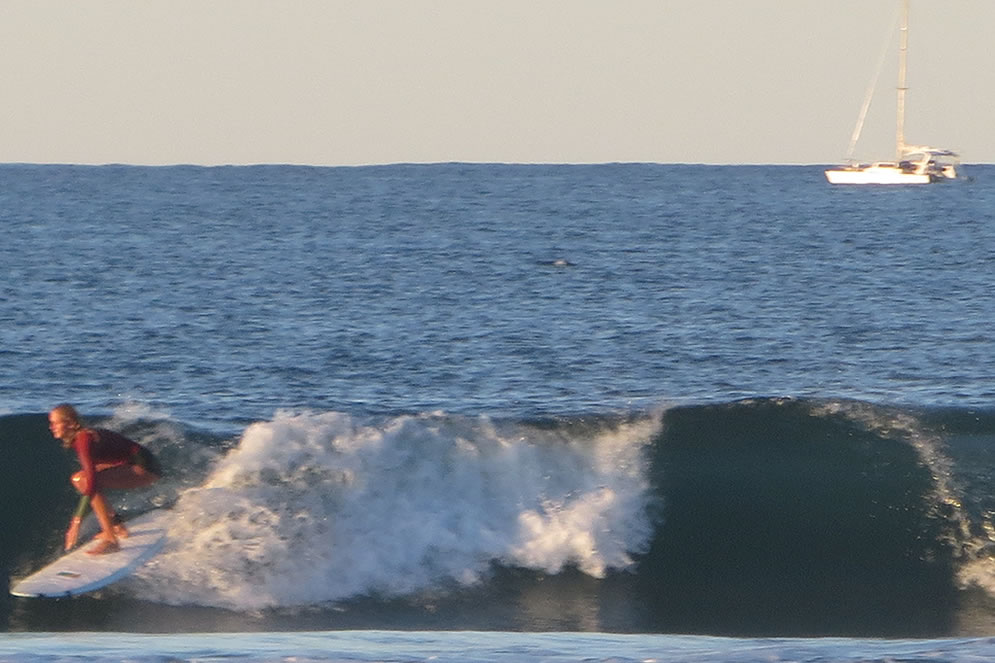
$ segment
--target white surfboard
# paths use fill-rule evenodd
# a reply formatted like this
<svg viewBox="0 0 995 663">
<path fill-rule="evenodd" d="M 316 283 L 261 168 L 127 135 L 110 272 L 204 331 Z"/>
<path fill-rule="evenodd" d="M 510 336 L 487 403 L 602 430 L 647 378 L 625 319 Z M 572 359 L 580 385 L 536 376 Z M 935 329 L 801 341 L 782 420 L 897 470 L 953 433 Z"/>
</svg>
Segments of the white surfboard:
<svg viewBox="0 0 995 663">
<path fill-rule="evenodd" d="M 14 584 L 10 591 L 11 595 L 23 597 L 60 597 L 73 596 L 97 590 L 121 579 L 132 573 L 162 549 L 166 541 L 167 527 L 171 513 L 164 509 L 158 509 L 142 515 L 125 523 L 129 533 L 128 538 L 119 538 L 120 550 L 112 553 L 97 555 L 86 554 L 88 550 L 98 542 L 93 539 L 36 572 Z"/>
</svg>

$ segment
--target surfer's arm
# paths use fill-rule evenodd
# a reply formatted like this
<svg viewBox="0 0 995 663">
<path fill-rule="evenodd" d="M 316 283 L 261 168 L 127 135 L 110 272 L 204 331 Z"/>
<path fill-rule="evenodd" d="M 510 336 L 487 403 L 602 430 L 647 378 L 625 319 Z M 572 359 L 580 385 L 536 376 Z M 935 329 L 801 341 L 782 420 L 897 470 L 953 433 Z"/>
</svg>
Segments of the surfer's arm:
<svg viewBox="0 0 995 663">
<path fill-rule="evenodd" d="M 90 496 L 86 495 L 82 495 L 79 501 L 77 509 L 74 515 L 74 520 L 81 521 L 86 514 L 90 504 Z"/>
<path fill-rule="evenodd" d="M 74 515 L 65 536 L 65 550 L 69 550 L 74 547 L 78 539 L 81 522 L 87 511 L 95 488 L 95 469 L 90 450 L 92 438 L 88 431 L 81 431 L 76 437 L 73 443 L 82 469 L 72 477 L 72 481 L 75 488 L 82 494 Z"/>
<path fill-rule="evenodd" d="M 82 495 L 92 497 L 96 492 L 96 468 L 92 456 L 91 447 L 93 443 L 93 434 L 87 430 L 83 430 L 76 437 L 74 444 L 81 467 L 81 472 L 74 476 L 74 485 Z"/>
<path fill-rule="evenodd" d="M 74 520 L 80 521 L 86 514 L 90 504 L 90 496 L 86 495 L 82 495 L 80 499 L 77 509 L 74 515 Z"/>
<path fill-rule="evenodd" d="M 83 495 L 80 499 L 77 509 L 71 520 L 65 536 L 65 550 L 67 551 L 74 547 L 78 539 L 81 522 L 89 507 L 90 499 L 89 495 Z"/>
</svg>

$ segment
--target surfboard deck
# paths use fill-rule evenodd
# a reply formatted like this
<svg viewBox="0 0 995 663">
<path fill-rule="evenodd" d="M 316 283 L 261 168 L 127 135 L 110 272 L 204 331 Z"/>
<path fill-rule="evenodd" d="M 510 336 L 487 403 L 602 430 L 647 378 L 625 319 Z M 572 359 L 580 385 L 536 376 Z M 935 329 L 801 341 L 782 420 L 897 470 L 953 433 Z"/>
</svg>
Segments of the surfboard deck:
<svg viewBox="0 0 995 663">
<path fill-rule="evenodd" d="M 86 552 L 98 542 L 92 539 L 39 570 L 15 583 L 10 590 L 11 595 L 22 597 L 40 597 L 49 598 L 73 596 L 95 591 L 121 579 L 132 573 L 162 549 L 166 542 L 167 526 L 171 513 L 165 509 L 157 509 L 125 522 L 130 535 L 119 539 L 120 551 L 101 555 L 90 555 Z"/>
</svg>

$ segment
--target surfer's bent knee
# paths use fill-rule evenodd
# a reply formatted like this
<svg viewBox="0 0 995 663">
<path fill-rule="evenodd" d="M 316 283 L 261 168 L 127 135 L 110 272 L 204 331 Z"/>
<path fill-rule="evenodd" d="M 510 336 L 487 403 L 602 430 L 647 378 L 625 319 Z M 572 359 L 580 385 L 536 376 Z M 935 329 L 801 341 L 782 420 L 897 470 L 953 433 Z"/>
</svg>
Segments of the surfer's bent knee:
<svg viewBox="0 0 995 663">
<path fill-rule="evenodd" d="M 144 447 L 139 447 L 134 456 L 132 462 L 133 470 L 137 470 L 139 474 L 147 476 L 152 480 L 158 480 L 162 475 L 161 467 L 157 459 L 149 450 Z"/>
<path fill-rule="evenodd" d="M 74 488 L 81 494 L 86 495 L 88 492 L 89 485 L 84 472 L 82 470 L 73 474 L 71 478 L 71 482 Z"/>
</svg>

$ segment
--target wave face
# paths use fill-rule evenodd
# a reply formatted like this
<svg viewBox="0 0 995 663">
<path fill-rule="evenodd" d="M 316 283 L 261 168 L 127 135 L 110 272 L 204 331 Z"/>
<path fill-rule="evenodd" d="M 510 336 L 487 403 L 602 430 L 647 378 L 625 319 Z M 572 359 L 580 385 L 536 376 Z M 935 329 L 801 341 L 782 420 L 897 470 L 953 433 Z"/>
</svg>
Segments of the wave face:
<svg viewBox="0 0 995 663">
<path fill-rule="evenodd" d="M 988 483 L 995 453 L 995 414 L 963 410 L 912 411 L 838 400 L 759 399 L 628 414 L 513 420 L 430 412 L 406 415 L 357 416 L 338 412 L 282 412 L 230 439 L 141 413 L 106 422 L 153 448 L 169 474 L 156 486 L 114 499 L 129 514 L 165 504 L 175 512 L 168 549 L 132 578 L 70 608 L 5 599 L 2 609 L 8 628 L 196 628 L 225 630 L 285 626 L 323 628 L 433 627 L 490 629 L 792 634 L 939 635 L 990 627 L 995 615 L 987 596 L 995 581 L 989 550 L 993 501 Z M 50 438 L 41 415 L 0 416 L 1 441 L 9 462 L 3 464 L 3 575 L 21 575 L 54 554 L 75 500 L 66 480 L 74 461 Z"/>
</svg>

